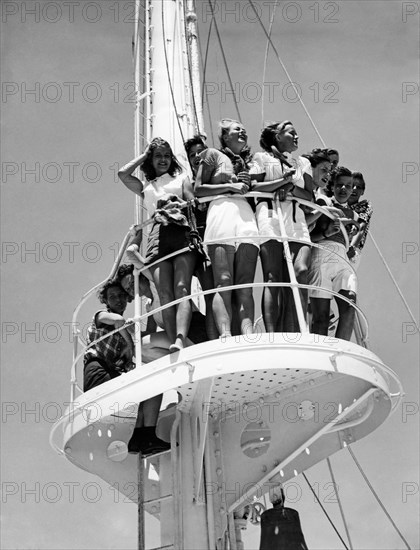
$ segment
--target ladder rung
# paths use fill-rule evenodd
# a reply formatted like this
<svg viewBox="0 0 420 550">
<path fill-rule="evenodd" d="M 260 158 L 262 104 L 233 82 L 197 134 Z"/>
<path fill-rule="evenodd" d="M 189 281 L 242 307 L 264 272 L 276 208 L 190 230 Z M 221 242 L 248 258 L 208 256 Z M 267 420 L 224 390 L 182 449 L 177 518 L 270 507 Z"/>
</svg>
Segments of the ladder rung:
<svg viewBox="0 0 420 550">
<path fill-rule="evenodd" d="M 162 502 L 173 498 L 173 495 L 171 494 L 169 495 L 167 495 L 148 500 L 143 502 L 144 505 L 151 504 L 158 502 Z"/>
</svg>

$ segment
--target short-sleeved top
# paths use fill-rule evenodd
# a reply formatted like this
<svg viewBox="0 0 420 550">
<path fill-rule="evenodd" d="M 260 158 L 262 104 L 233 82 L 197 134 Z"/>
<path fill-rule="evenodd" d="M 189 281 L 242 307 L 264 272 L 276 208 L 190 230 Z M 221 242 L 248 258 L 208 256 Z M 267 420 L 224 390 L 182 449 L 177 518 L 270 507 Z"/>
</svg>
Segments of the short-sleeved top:
<svg viewBox="0 0 420 550">
<path fill-rule="evenodd" d="M 326 196 L 320 195 L 315 202 L 321 206 L 333 206 L 341 210 L 347 218 L 357 221 L 358 217 L 357 213 L 353 211 L 347 203 L 343 204 L 338 203 L 332 198 Z M 328 237 L 325 240 L 336 242 L 347 246 L 346 240 L 344 235 L 342 231 L 340 231 Z M 332 220 L 326 216 L 322 215 L 317 221 L 317 225 L 324 222 L 326 218 L 330 222 Z M 350 230 L 347 225 L 345 228 L 348 235 Z M 316 225 L 315 228 L 316 231 Z"/>
<path fill-rule="evenodd" d="M 275 157 L 272 153 L 266 152 L 258 152 L 254 154 L 250 170 L 250 174 L 265 173 L 264 181 L 268 182 L 283 178 L 283 166 L 279 159 Z M 312 176 L 310 161 L 303 157 L 294 158 L 289 155 L 285 154 L 289 162 L 296 171 L 292 181 L 295 186 L 300 188 L 305 189 L 304 173 L 308 174 Z"/>
<path fill-rule="evenodd" d="M 166 173 L 152 181 L 146 183 L 143 189 L 144 200 L 143 203 L 150 217 L 153 215 L 157 207 L 158 201 L 168 195 L 175 195 L 182 199 L 183 197 L 183 183 L 188 176 L 184 173 L 177 174 L 176 176 L 171 176 L 170 174 Z"/>
<path fill-rule="evenodd" d="M 351 204 L 351 209 L 358 214 L 359 219 L 366 224 L 363 230 L 363 234 L 361 239 L 356 247 L 361 251 L 364 247 L 369 229 L 370 224 L 370 220 L 373 213 L 373 208 L 369 200 L 363 200 L 352 205 Z"/>
<path fill-rule="evenodd" d="M 131 369 L 126 369 L 124 365 L 120 366 L 116 364 L 122 357 L 122 351 L 125 345 L 125 340 L 118 331 L 115 334 L 95 344 L 86 351 L 84 357 L 84 365 L 94 360 L 104 363 L 109 367 L 120 372 L 126 372 Z M 101 323 L 97 320 L 98 315 L 109 310 L 101 310 L 96 312 L 87 332 L 87 343 L 89 344 L 115 330 L 115 326 Z"/>
<path fill-rule="evenodd" d="M 202 152 L 201 156 L 202 172 L 202 181 L 206 183 L 211 182 L 211 184 L 222 184 L 231 182 L 234 171 L 233 165 L 228 156 L 214 148 L 208 148 Z"/>
</svg>

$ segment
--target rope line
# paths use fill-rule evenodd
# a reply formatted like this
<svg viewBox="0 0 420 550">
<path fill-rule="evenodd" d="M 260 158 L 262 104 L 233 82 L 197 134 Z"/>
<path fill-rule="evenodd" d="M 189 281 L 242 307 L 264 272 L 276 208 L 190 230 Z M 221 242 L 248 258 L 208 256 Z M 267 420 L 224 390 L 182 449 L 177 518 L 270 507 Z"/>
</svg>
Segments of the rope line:
<svg viewBox="0 0 420 550">
<path fill-rule="evenodd" d="M 393 526 L 406 546 L 407 550 L 411 550 L 411 548 L 406 540 L 398 528 L 378 496 L 368 479 L 350 446 L 346 446 L 349 452 L 360 472 L 365 481 L 378 503 Z"/>
<path fill-rule="evenodd" d="M 267 40 L 273 49 L 280 63 L 302 106 L 323 146 L 323 147 L 327 147 L 313 120 L 309 113 L 290 76 L 271 39 L 271 37 L 264 26 L 256 10 L 252 0 L 248 0 L 267 38 Z M 379 255 L 399 294 L 417 330 L 420 331 L 418 322 L 416 320 L 406 300 L 393 275 L 372 234 L 369 232 L 371 238 L 374 245 L 377 250 Z M 271 25 L 270 27 L 270 33 L 271 31 Z"/>
<path fill-rule="evenodd" d="M 218 41 L 220 47 L 225 68 L 229 82 L 232 92 L 234 89 L 229 70 L 221 39 L 219 31 L 215 17 L 213 5 L 211 1 L 212 0 L 208 0 L 208 4 L 210 5 L 212 15 L 212 19 L 214 19 L 214 23 Z M 237 113 L 238 121 L 242 122 L 241 121 L 241 116 L 239 110 L 238 104 L 236 98 L 235 93 L 233 93 L 233 97 L 235 108 Z"/>
<path fill-rule="evenodd" d="M 311 485 L 307 477 L 303 471 L 302 474 L 307 483 L 316 499 L 318 503 L 321 507 L 328 520 L 334 529 L 336 533 L 340 539 L 343 545 L 346 550 L 350 550 L 349 549 L 329 516 L 327 512 L 320 501 L 318 496 Z"/>
<path fill-rule="evenodd" d="M 370 230 L 368 234 L 371 239 L 379 255 L 381 260 L 385 267 L 405 306 L 412 320 L 413 321 L 418 332 L 420 331 L 418 322 L 416 320 L 397 282 L 391 271 L 391 270 L 373 236 Z"/>
<path fill-rule="evenodd" d="M 188 43 L 187 52 L 188 70 L 189 82 L 191 91 L 192 105 L 194 117 L 195 129 L 195 134 L 200 132 L 198 116 L 195 97 L 192 76 L 191 49 L 190 51 L 191 46 L 191 42 L 188 31 L 186 18 L 184 13 L 184 31 L 186 39 L 187 45 Z"/>
<path fill-rule="evenodd" d="M 353 547 L 348 528 L 340 498 L 338 488 L 337 490 L 338 486 L 336 483 L 332 468 L 332 465 L 329 457 L 327 459 L 327 462 L 331 478 L 333 483 L 334 491 L 336 495 L 340 512 L 343 522 L 347 537 L 349 544 L 350 549 L 353 550 Z"/>
<path fill-rule="evenodd" d="M 213 130 L 212 117 L 210 108 L 210 104 L 206 88 L 206 76 L 207 62 L 209 49 L 211 32 L 213 24 L 213 19 L 210 20 L 209 31 L 207 37 L 206 49 L 205 54 L 204 63 L 202 59 L 203 74 L 202 95 L 202 105 L 204 102 L 204 93 L 205 95 L 206 103 L 208 112 L 210 129 L 210 133 L 212 140 L 212 144 L 214 147 Z M 199 37 L 200 39 L 199 30 L 198 32 Z M 201 54 L 201 47 L 200 52 Z"/>
<path fill-rule="evenodd" d="M 263 73 L 262 86 L 264 90 L 265 79 L 267 66 L 268 55 L 270 43 L 267 39 L 266 50 L 264 60 Z M 268 32 L 270 37 L 271 37 L 272 28 L 275 16 L 275 13 L 279 3 L 279 0 L 276 0 L 273 11 Z M 261 116 L 261 127 L 265 126 L 264 125 L 264 116 L 265 96 L 263 93 L 262 97 Z"/>
<path fill-rule="evenodd" d="M 277 58 L 283 69 L 299 100 L 310 122 L 325 149 L 326 145 L 315 124 L 299 93 L 286 68 L 277 50 L 272 41 L 270 36 L 267 31 L 259 16 L 258 12 L 256 10 L 252 0 L 248 0 L 255 14 L 257 19 L 261 26 Z"/>
</svg>

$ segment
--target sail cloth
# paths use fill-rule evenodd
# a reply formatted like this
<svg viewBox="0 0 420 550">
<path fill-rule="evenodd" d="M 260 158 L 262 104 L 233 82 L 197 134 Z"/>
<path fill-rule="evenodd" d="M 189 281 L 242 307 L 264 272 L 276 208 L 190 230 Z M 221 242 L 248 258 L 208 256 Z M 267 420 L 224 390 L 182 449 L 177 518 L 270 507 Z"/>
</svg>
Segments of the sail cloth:
<svg viewBox="0 0 420 550">
<path fill-rule="evenodd" d="M 298 512 L 294 509 L 283 507 L 275 507 L 265 511 L 261 516 L 261 531 L 260 550 L 308 550 L 302 531 Z"/>
</svg>

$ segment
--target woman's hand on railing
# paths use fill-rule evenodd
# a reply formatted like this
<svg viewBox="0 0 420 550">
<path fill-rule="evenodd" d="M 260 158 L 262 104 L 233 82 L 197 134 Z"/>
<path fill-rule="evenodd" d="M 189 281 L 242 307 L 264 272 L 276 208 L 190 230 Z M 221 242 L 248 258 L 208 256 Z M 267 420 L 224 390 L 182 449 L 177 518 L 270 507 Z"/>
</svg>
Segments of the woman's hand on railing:
<svg viewBox="0 0 420 550">
<path fill-rule="evenodd" d="M 126 362 L 130 362 L 132 361 L 134 356 L 135 356 L 135 348 L 133 343 L 130 344 L 126 342 L 123 348 L 122 349 L 121 356 Z"/>
<path fill-rule="evenodd" d="M 232 193 L 239 194 L 243 195 L 249 192 L 249 186 L 247 183 L 243 182 L 231 182 L 233 183 L 229 184 L 229 188 Z"/>
<path fill-rule="evenodd" d="M 126 255 L 128 259 L 135 267 L 136 268 L 140 270 L 143 269 L 145 263 L 145 259 L 143 258 L 139 252 L 139 246 L 135 244 L 131 244 L 133 245 L 128 246 L 126 250 Z"/>
<path fill-rule="evenodd" d="M 323 235 L 325 238 L 330 237 L 340 232 L 341 228 L 340 227 L 340 222 L 339 217 L 335 219 L 330 221 L 326 229 L 324 230 Z"/>
<path fill-rule="evenodd" d="M 296 173 L 296 171 L 294 168 L 290 168 L 292 169 L 286 170 L 283 173 L 283 180 L 285 180 L 285 182 L 291 182 L 293 177 Z"/>
<path fill-rule="evenodd" d="M 344 217 L 344 212 L 340 209 L 336 207 L 332 206 L 323 206 L 324 209 L 327 210 L 336 217 Z"/>
<path fill-rule="evenodd" d="M 246 171 L 242 171 L 237 174 L 237 180 L 248 185 L 248 191 L 251 185 L 251 175 Z"/>
<path fill-rule="evenodd" d="M 338 218 L 341 223 L 346 226 L 347 225 L 351 225 L 358 229 L 360 228 L 360 225 L 354 220 L 350 218 L 343 217 L 339 217 L 341 218 Z"/>
</svg>

